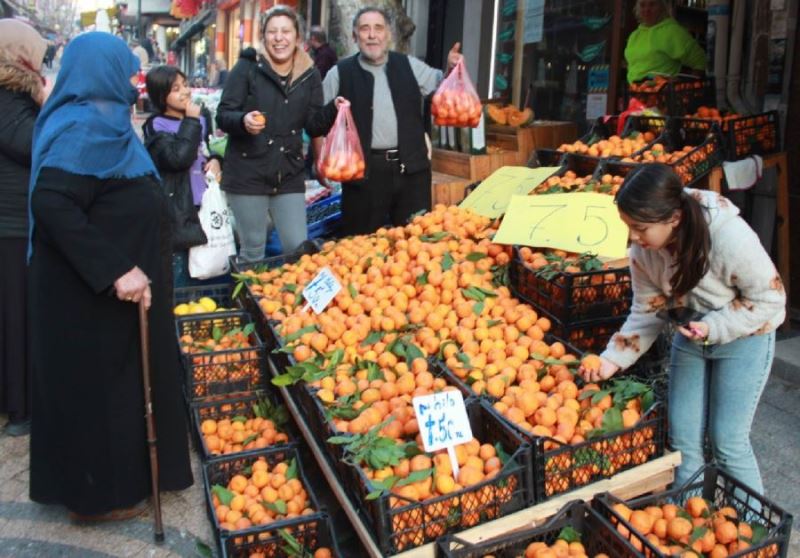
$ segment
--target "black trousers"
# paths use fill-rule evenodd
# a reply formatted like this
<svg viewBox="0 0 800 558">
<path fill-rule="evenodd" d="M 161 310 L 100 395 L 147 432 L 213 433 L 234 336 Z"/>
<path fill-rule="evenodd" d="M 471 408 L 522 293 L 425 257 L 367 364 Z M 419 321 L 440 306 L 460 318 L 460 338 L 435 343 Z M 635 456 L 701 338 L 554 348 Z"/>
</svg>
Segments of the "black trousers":
<svg viewBox="0 0 800 558">
<path fill-rule="evenodd" d="M 29 343 L 27 301 L 27 249 L 28 243 L 26 238 L 2 238 L 0 242 L 0 264 L 3 270 L 0 274 L 0 413 L 7 413 L 11 422 L 23 421 L 30 418 L 31 400 L 30 382 L 31 372 L 29 357 Z"/>
<path fill-rule="evenodd" d="M 369 177 L 364 181 L 343 184 L 342 193 L 342 234 L 345 236 L 371 233 L 389 223 L 394 226 L 405 225 L 410 216 L 422 210 L 429 211 L 431 207 L 431 183 L 432 177 L 430 169 L 409 175 L 402 173 L 399 161 L 387 161 L 383 154 L 369 154 Z"/>
</svg>

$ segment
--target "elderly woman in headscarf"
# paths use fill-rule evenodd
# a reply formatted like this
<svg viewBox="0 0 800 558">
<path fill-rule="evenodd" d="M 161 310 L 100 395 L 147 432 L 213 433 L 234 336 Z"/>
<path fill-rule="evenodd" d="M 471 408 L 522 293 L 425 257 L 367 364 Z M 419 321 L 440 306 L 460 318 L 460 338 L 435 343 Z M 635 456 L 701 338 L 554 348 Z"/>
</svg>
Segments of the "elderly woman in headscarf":
<svg viewBox="0 0 800 558">
<path fill-rule="evenodd" d="M 177 345 L 160 256 L 169 231 L 164 231 L 166 205 L 151 158 L 137 137 L 131 123 L 131 107 L 138 95 L 134 85 L 140 62 L 121 40 L 103 32 L 80 34 L 66 48 L 55 88 L 36 123 L 30 195 L 31 216 L 30 279 L 34 412 L 31 431 L 30 496 L 35 502 L 63 504 L 77 521 L 124 519 L 145 511 L 150 475 L 147 449 L 137 304 L 141 301 L 149 308 L 153 409 L 157 431 L 160 486 L 164 490 L 180 490 L 192 484 L 185 417 L 177 368 Z"/>
<path fill-rule="evenodd" d="M 0 413 L 6 413 L 9 420 L 5 428 L 6 433 L 16 436 L 27 434 L 30 429 L 30 371 L 28 347 L 26 299 L 28 215 L 27 202 L 34 123 L 47 94 L 45 82 L 40 73 L 47 44 L 34 28 L 18 20 L 3 18 L 0 22 L 0 269 L 0 362 Z"/>
</svg>

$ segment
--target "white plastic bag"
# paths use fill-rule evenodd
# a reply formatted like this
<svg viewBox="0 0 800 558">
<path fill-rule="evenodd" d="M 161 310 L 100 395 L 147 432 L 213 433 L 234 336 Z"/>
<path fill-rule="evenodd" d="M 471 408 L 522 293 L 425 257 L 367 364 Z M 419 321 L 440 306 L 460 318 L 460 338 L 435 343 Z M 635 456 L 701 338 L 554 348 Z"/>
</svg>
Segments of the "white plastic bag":
<svg viewBox="0 0 800 558">
<path fill-rule="evenodd" d="M 224 194 L 212 173 L 207 173 L 206 178 L 208 187 L 203 195 L 199 212 L 199 220 L 208 240 L 207 244 L 189 248 L 189 272 L 191 277 L 199 279 L 206 279 L 225 274 L 229 271 L 229 257 L 236 254 L 236 249 L 232 224 L 232 214 Z"/>
</svg>

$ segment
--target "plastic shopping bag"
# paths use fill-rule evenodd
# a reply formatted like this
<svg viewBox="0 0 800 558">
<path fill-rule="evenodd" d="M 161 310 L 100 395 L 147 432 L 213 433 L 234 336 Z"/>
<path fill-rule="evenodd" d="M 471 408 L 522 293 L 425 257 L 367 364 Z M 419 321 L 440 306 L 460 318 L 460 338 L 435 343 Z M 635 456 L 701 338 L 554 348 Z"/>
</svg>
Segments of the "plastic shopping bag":
<svg viewBox="0 0 800 558">
<path fill-rule="evenodd" d="M 337 182 L 348 182 L 364 178 L 365 166 L 364 156 L 357 129 L 350 110 L 350 102 L 340 105 L 336 119 L 330 131 L 326 137 L 317 164 L 317 175 Z"/>
<path fill-rule="evenodd" d="M 229 271 L 229 257 L 236 254 L 236 249 L 232 224 L 232 216 L 224 194 L 212 172 L 206 175 L 208 187 L 203 195 L 199 212 L 199 220 L 208 240 L 207 244 L 193 247 L 189 249 L 189 272 L 191 277 L 199 279 L 206 279 L 224 274 Z"/>
<path fill-rule="evenodd" d="M 451 72 L 442 82 L 432 98 L 431 111 L 436 125 L 462 127 L 478 127 L 482 111 L 482 105 L 462 60 L 456 64 Z"/>
</svg>

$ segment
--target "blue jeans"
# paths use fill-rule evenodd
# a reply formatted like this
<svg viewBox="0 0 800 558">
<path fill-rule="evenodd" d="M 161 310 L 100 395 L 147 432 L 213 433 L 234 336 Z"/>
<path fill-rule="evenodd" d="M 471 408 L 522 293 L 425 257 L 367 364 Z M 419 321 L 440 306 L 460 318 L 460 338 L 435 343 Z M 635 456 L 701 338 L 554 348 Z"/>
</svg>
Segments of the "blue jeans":
<svg viewBox="0 0 800 558">
<path fill-rule="evenodd" d="M 707 430 L 713 456 L 722 470 L 758 492 L 763 494 L 763 485 L 757 462 L 750 441 L 751 426 L 758 403 L 769 376 L 774 354 L 775 332 L 769 334 L 742 338 L 726 344 L 705 346 L 691 341 L 679 333 L 675 334 L 671 355 L 669 393 L 669 429 L 671 446 L 682 452 L 682 465 L 678 468 L 675 480 L 677 485 L 685 483 L 704 463 L 704 438 Z"/>
</svg>

